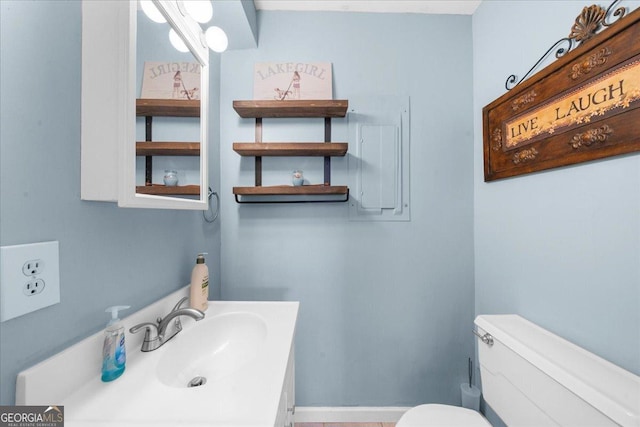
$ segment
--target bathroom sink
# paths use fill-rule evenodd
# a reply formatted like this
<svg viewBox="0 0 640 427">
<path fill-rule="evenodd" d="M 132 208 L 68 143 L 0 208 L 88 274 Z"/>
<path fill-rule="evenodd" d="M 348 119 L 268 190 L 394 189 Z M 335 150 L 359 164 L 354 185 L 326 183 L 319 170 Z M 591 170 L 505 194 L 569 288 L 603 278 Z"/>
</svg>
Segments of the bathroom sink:
<svg viewBox="0 0 640 427">
<path fill-rule="evenodd" d="M 181 320 L 184 329 L 155 351 L 141 352 L 143 336 L 130 333 L 127 338 L 127 367 L 123 375 L 115 381 L 105 383 L 100 380 L 101 349 L 104 337 L 101 331 L 18 375 L 16 401 L 21 405 L 44 405 L 55 401 L 65 407 L 65 427 L 203 427 L 225 427 L 234 426 L 273 427 L 282 407 L 285 378 L 293 381 L 293 343 L 299 302 L 235 301 L 210 301 L 203 320 L 197 321 L 184 315 Z M 125 329 L 168 313 L 189 289 L 184 288 L 124 319 Z M 195 377 L 204 377 L 192 383 L 197 387 L 188 388 Z"/>
<path fill-rule="evenodd" d="M 205 387 L 236 372 L 256 358 L 267 336 L 267 326 L 265 321 L 260 315 L 249 312 L 232 312 L 205 318 L 196 327 L 183 331 L 171 340 L 156 367 L 157 379 L 166 386 L 179 388 L 196 387 Z"/>
</svg>

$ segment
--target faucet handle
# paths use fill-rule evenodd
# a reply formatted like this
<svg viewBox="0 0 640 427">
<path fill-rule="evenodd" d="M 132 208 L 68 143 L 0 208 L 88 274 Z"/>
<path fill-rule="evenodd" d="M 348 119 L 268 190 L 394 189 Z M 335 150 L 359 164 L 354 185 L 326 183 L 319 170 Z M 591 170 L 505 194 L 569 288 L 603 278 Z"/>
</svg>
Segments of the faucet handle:
<svg viewBox="0 0 640 427">
<path fill-rule="evenodd" d="M 145 322 L 131 327 L 129 330 L 130 333 L 136 333 L 145 328 L 145 340 L 147 340 L 151 337 L 152 333 L 152 326 L 155 331 L 155 335 L 157 336 L 157 325 L 153 323 L 149 322 Z"/>
<path fill-rule="evenodd" d="M 142 345 L 141 351 L 145 352 L 154 350 L 160 346 L 158 332 L 158 326 L 154 323 L 149 322 L 145 322 L 134 326 L 129 329 L 130 333 L 136 333 L 140 331 L 144 328 L 145 330 L 145 334 L 144 339 Z"/>
</svg>

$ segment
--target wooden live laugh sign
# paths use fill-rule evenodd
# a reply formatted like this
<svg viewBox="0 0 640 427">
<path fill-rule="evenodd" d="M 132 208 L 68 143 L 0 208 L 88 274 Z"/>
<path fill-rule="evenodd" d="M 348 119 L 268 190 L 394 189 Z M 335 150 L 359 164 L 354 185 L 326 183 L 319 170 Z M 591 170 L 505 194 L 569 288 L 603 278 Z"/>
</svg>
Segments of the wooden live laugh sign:
<svg viewBox="0 0 640 427">
<path fill-rule="evenodd" d="M 582 14 L 577 17 L 570 36 L 564 40 L 570 42 L 573 38 L 582 44 L 562 56 L 562 49 L 556 55 L 559 59 L 483 108 L 484 177 L 489 181 L 622 154 L 640 151 L 640 8 L 610 24 L 606 22 L 609 10 L 594 5 L 584 8 Z M 602 26 L 608 27 L 596 34 Z M 616 16 L 624 14 L 616 11 Z"/>
</svg>

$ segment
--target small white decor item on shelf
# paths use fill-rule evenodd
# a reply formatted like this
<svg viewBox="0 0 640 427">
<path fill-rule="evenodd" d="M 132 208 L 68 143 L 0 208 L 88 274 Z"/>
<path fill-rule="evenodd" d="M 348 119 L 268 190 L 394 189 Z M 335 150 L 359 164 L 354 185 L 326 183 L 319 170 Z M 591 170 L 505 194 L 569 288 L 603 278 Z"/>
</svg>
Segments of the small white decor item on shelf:
<svg viewBox="0 0 640 427">
<path fill-rule="evenodd" d="M 294 186 L 302 186 L 304 182 L 303 171 L 301 170 L 294 170 L 292 176 L 292 182 Z"/>
<path fill-rule="evenodd" d="M 165 170 L 165 171 L 163 179 L 165 185 L 168 186 L 177 186 L 178 180 L 177 171 L 175 170 Z"/>
</svg>

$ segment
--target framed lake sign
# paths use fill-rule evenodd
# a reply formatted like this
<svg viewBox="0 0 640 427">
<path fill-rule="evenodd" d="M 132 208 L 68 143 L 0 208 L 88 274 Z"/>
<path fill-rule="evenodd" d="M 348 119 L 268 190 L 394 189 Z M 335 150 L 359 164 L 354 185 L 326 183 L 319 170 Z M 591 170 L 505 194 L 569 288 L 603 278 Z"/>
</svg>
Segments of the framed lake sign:
<svg viewBox="0 0 640 427">
<path fill-rule="evenodd" d="M 484 179 L 488 181 L 634 152 L 640 151 L 640 8 L 626 15 L 622 9 L 613 14 L 619 18 L 613 23 L 606 22 L 611 11 L 595 6 L 585 7 L 576 21 L 568 38 L 564 39 L 571 44 L 573 38 L 581 44 L 561 56 L 556 53 L 558 60 L 519 84 L 483 109 Z M 596 34 L 594 30 L 605 28 Z"/>
<path fill-rule="evenodd" d="M 325 100 L 332 99 L 332 64 L 324 62 L 307 63 L 303 62 L 267 62 L 254 64 L 254 100 Z"/>
<path fill-rule="evenodd" d="M 200 99 L 200 81 L 201 69 L 199 63 L 185 62 L 153 62 L 145 61 L 144 66 L 143 77 L 141 89 L 141 98 L 152 99 L 176 99 L 193 100 Z"/>
</svg>

